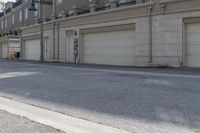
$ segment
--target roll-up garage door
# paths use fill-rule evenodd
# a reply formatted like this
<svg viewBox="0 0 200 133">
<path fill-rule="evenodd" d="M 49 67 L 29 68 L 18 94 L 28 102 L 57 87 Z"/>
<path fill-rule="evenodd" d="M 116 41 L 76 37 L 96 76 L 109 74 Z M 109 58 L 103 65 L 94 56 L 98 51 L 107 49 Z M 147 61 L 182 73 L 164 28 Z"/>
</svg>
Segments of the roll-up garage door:
<svg viewBox="0 0 200 133">
<path fill-rule="evenodd" d="M 2 58 L 5 58 L 3 59 L 8 58 L 8 48 L 6 44 L 3 44 L 2 47 Z"/>
<path fill-rule="evenodd" d="M 73 41 L 74 41 L 72 32 L 68 32 L 66 38 L 66 62 L 74 63 L 74 46 Z"/>
<path fill-rule="evenodd" d="M 192 23 L 190 24 L 186 24 L 186 48 L 185 46 L 186 50 L 186 66 L 193 67 L 200 67 L 200 23 Z"/>
<path fill-rule="evenodd" d="M 20 43 L 16 43 L 13 42 L 9 43 L 9 53 L 20 52 Z"/>
<path fill-rule="evenodd" d="M 115 65 L 126 66 L 134 66 L 135 52 L 135 31 L 133 30 L 121 30 L 119 31 L 110 31 L 104 32 L 88 33 L 83 35 L 83 44 L 84 42 L 83 49 L 83 56 L 84 54 L 83 61 L 84 63 L 97 64 Z"/>
<path fill-rule="evenodd" d="M 40 47 L 40 40 L 39 39 L 37 40 L 29 40 L 25 41 L 25 59 L 28 60 L 32 60 L 39 61 L 40 59 L 40 52 L 41 54 Z"/>
</svg>

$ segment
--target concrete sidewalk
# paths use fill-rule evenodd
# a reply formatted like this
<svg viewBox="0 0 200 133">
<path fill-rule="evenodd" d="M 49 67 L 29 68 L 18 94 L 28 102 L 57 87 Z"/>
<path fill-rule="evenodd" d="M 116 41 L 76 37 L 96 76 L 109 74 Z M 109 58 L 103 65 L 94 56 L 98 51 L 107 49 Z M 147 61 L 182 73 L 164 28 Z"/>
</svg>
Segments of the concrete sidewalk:
<svg viewBox="0 0 200 133">
<path fill-rule="evenodd" d="M 40 124 L 19 116 L 11 114 L 7 112 L 0 110 L 0 133 L 65 133 L 60 131 L 59 131 L 56 129 L 51 128 L 51 127 Z"/>
</svg>

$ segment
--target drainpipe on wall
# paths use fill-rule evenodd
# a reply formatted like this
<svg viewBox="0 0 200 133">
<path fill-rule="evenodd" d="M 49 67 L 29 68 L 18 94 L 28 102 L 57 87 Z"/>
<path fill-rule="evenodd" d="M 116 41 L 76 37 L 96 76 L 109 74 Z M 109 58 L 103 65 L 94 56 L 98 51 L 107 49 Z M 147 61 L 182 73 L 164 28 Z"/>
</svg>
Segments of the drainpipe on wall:
<svg viewBox="0 0 200 133">
<path fill-rule="evenodd" d="M 22 55 L 23 57 L 22 53 L 22 49 L 23 45 L 22 38 L 21 29 L 19 30 L 20 32 L 19 33 L 20 45 L 20 58 L 18 59 L 23 59 L 23 58 Z"/>
<path fill-rule="evenodd" d="M 55 47 L 56 49 L 55 45 L 56 41 L 55 40 L 55 23 L 53 23 L 53 59 L 55 62 L 56 56 L 55 58 L 56 52 Z"/>
<path fill-rule="evenodd" d="M 53 0 L 53 15 L 55 18 L 57 11 L 56 4 L 56 0 Z"/>
<path fill-rule="evenodd" d="M 41 41 L 40 44 L 41 50 L 40 61 L 43 62 L 44 60 L 44 26 L 43 13 L 43 1 L 41 1 L 40 4 L 40 19 L 41 23 L 40 26 L 41 30 L 40 37 Z"/>
<path fill-rule="evenodd" d="M 56 23 L 53 23 L 53 59 L 55 62 L 56 58 Z M 52 8 L 53 11 L 52 16 L 52 20 L 56 19 L 56 15 L 57 11 L 56 6 L 56 0 L 53 0 L 53 10 Z"/>
<path fill-rule="evenodd" d="M 9 59 L 9 37 L 8 35 L 6 40 L 7 48 L 7 59 Z"/>
<path fill-rule="evenodd" d="M 57 21 L 56 25 L 57 31 L 57 58 L 59 61 L 60 57 L 60 44 L 59 35 L 60 37 L 59 30 L 59 23 Z"/>
<path fill-rule="evenodd" d="M 0 58 L 2 58 L 2 38 L 1 36 L 0 43 Z"/>
<path fill-rule="evenodd" d="M 149 57 L 149 63 L 152 63 L 153 61 L 153 48 L 152 44 L 153 46 L 152 37 L 152 7 L 148 7 L 148 12 L 149 26 L 149 55 L 150 59 Z"/>
</svg>

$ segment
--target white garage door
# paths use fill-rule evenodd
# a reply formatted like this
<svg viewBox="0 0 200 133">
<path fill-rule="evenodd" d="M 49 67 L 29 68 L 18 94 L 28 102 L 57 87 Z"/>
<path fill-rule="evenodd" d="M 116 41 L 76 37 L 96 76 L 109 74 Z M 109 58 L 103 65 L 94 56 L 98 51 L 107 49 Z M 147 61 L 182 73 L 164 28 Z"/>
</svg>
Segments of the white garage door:
<svg viewBox="0 0 200 133">
<path fill-rule="evenodd" d="M 6 44 L 3 44 L 2 47 L 2 58 L 8 58 L 8 49 Z"/>
<path fill-rule="evenodd" d="M 194 23 L 192 24 L 187 24 L 186 27 L 186 66 L 193 67 L 200 67 L 200 23 Z"/>
<path fill-rule="evenodd" d="M 83 39 L 84 47 L 83 45 L 84 53 L 84 60 L 83 58 L 84 63 L 99 64 L 115 65 L 128 66 L 134 66 L 135 52 L 135 44 L 134 46 L 135 40 L 135 34 L 134 30 L 126 30 L 124 31 L 102 32 L 98 33 L 91 33 L 85 34 L 83 35 Z"/>
<path fill-rule="evenodd" d="M 40 52 L 41 54 L 40 47 L 40 40 L 28 40 L 26 41 L 25 42 L 25 59 L 28 60 L 34 60 L 39 61 L 40 59 Z"/>
<path fill-rule="evenodd" d="M 13 43 L 9 43 L 9 53 L 18 52 L 20 52 L 20 43 L 16 43 L 12 42 Z"/>
<path fill-rule="evenodd" d="M 68 62 L 73 63 L 74 61 L 74 45 L 73 47 L 74 44 L 73 43 L 74 39 L 73 41 L 73 36 L 72 32 L 68 32 L 70 33 L 67 33 L 66 40 L 66 62 Z"/>
</svg>

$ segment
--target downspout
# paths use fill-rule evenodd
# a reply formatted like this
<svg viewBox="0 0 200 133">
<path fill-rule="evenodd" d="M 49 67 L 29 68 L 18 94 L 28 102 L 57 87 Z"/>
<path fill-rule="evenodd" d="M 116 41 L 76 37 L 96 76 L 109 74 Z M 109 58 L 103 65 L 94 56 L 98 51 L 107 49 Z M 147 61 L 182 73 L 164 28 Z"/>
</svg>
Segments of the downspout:
<svg viewBox="0 0 200 133">
<path fill-rule="evenodd" d="M 41 45 L 41 54 L 40 61 L 43 62 L 44 60 L 44 21 L 43 16 L 44 18 L 43 13 L 43 1 L 41 1 L 40 6 L 40 18 L 41 24 L 40 25 L 41 31 L 40 36 L 41 42 L 40 47 Z"/>
<path fill-rule="evenodd" d="M 153 48 L 152 35 L 152 7 L 148 7 L 148 12 L 149 26 L 149 63 L 152 63 L 153 61 Z"/>
<path fill-rule="evenodd" d="M 56 58 L 56 30 L 55 32 L 56 28 L 56 24 L 54 22 L 53 25 L 53 59 L 55 62 Z M 52 19 L 55 19 L 56 17 L 56 0 L 53 0 L 53 10 Z"/>
<path fill-rule="evenodd" d="M 1 52 L 2 52 L 1 48 L 2 44 L 1 45 L 2 37 L 0 37 L 0 60 L 1 58 Z"/>
<path fill-rule="evenodd" d="M 53 0 L 53 15 L 55 18 L 57 10 L 56 5 L 56 0 Z"/>
<path fill-rule="evenodd" d="M 9 59 L 9 37 L 8 35 L 6 39 L 7 49 L 7 59 Z"/>
<path fill-rule="evenodd" d="M 65 38 L 64 45 L 65 49 L 64 47 L 65 51 L 64 49 L 65 53 L 64 51 L 64 60 L 65 58 L 64 62 L 65 60 L 65 64 L 68 60 L 67 56 L 66 58 L 67 54 L 68 53 L 66 53 L 68 48 L 67 48 L 66 44 L 67 46 L 67 32 L 65 32 L 65 36 L 64 40 Z"/>
<path fill-rule="evenodd" d="M 23 47 L 22 49 L 23 45 L 22 39 L 21 28 L 19 33 L 20 43 L 20 59 L 23 59 L 23 53 L 22 55 L 23 51 L 22 53 L 23 49 Z"/>
<path fill-rule="evenodd" d="M 19 32 L 20 36 L 20 59 L 24 59 L 25 52 L 24 49 L 24 41 L 22 37 L 22 33 L 23 31 L 20 27 L 20 34 Z M 24 2 L 21 4 L 23 4 L 22 7 L 22 27 L 25 27 L 25 22 L 24 15 L 25 17 L 24 12 Z"/>
<path fill-rule="evenodd" d="M 1 44 L 2 40 L 2 36 L 0 39 L 0 58 L 2 58 L 2 54 L 1 56 L 2 50 L 2 42 Z"/>
<path fill-rule="evenodd" d="M 59 61 L 60 57 L 60 43 L 59 36 L 60 38 L 59 29 L 59 22 L 56 23 L 57 31 L 57 58 Z"/>
<path fill-rule="evenodd" d="M 56 52 L 55 47 L 56 49 L 55 45 L 56 41 L 55 40 L 55 23 L 53 23 L 53 59 L 55 62 L 56 56 L 55 58 Z"/>
</svg>

